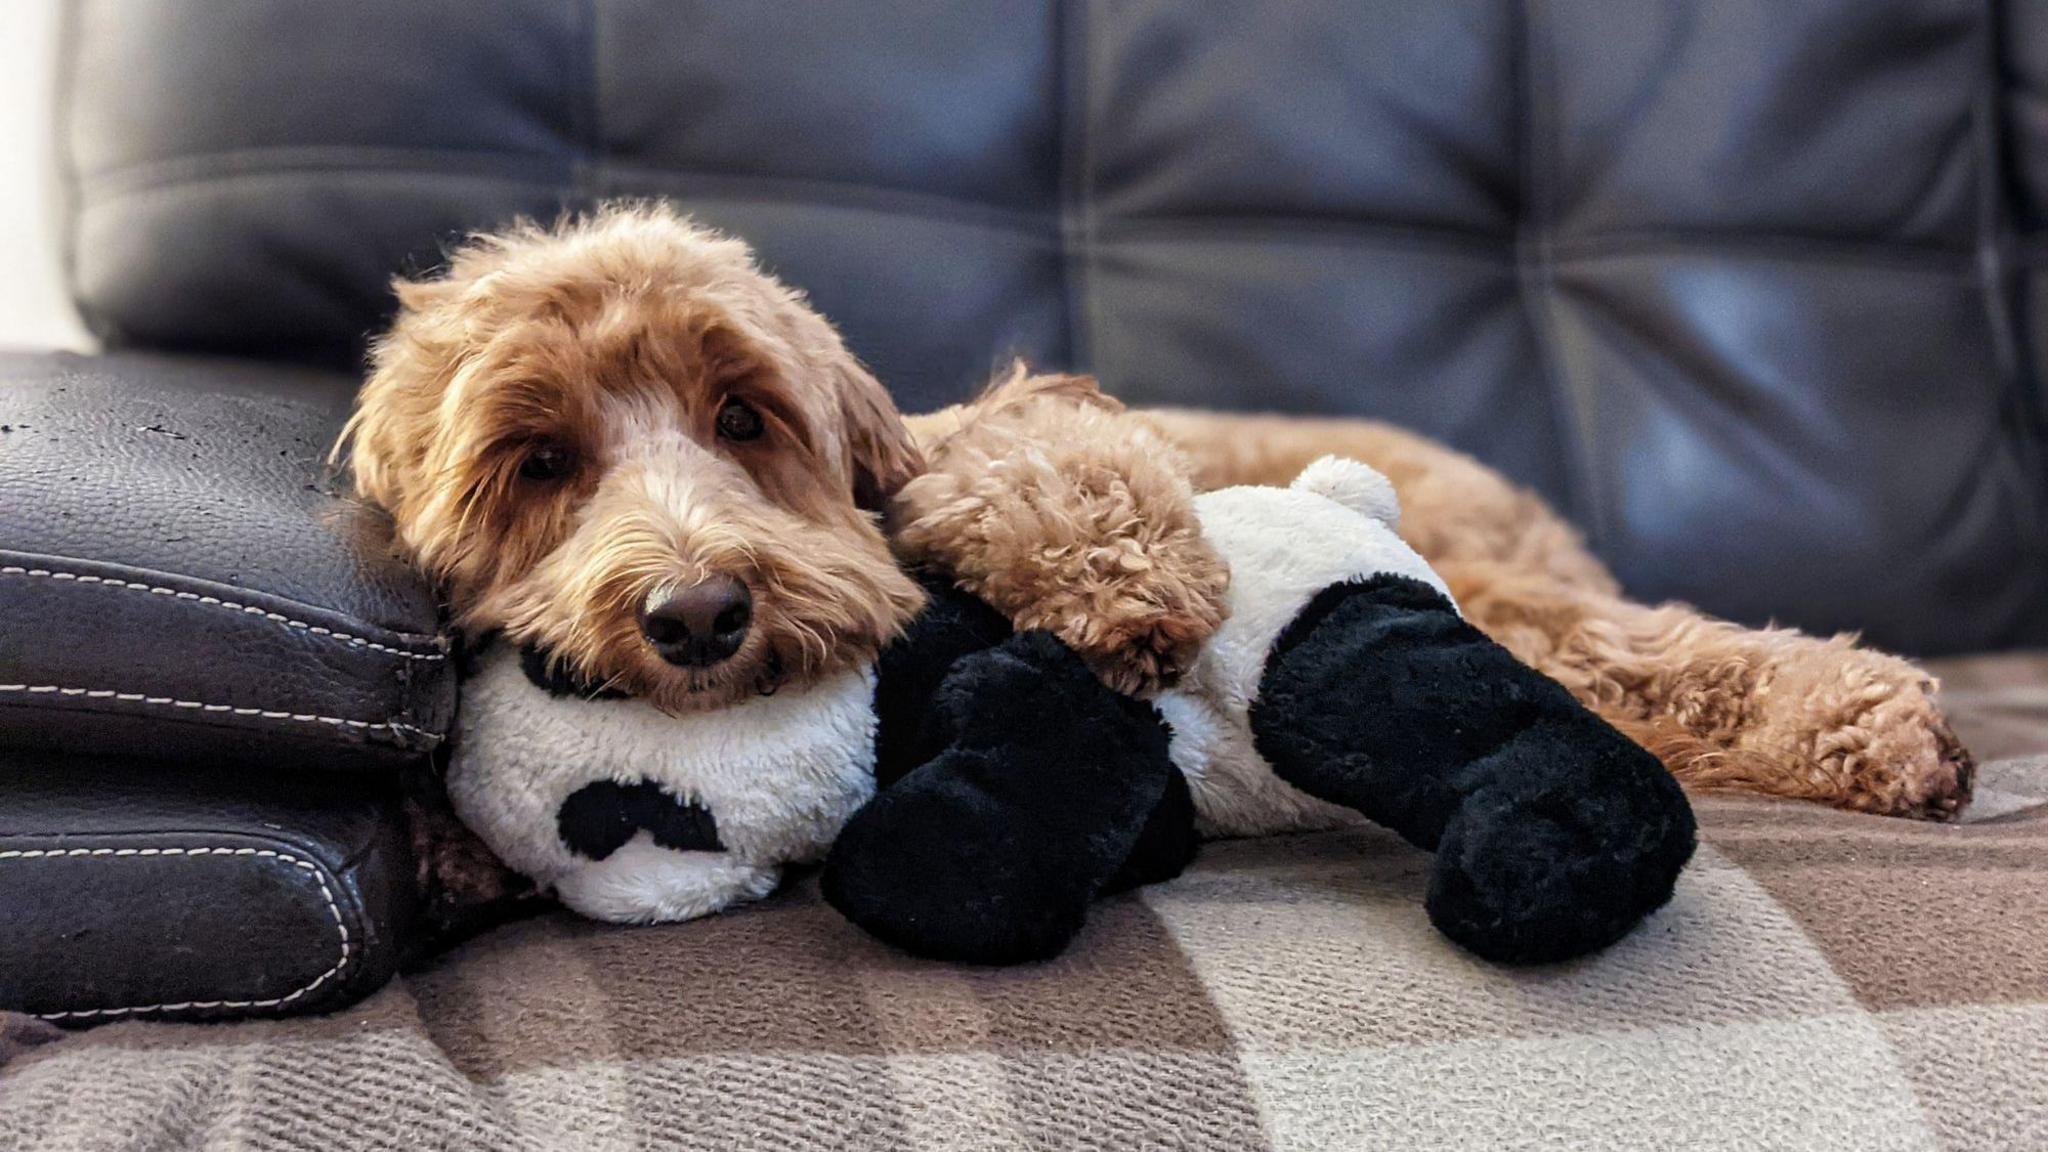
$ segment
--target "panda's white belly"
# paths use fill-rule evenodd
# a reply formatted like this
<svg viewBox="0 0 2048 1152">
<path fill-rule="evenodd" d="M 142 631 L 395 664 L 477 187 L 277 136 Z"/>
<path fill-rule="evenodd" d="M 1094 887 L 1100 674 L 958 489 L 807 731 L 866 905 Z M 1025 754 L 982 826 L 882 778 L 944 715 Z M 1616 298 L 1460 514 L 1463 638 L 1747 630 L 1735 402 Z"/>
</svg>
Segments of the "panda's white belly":
<svg viewBox="0 0 2048 1152">
<path fill-rule="evenodd" d="M 1434 570 L 1389 527 L 1319 495 L 1290 491 L 1282 515 L 1275 515 L 1274 488 L 1227 488 L 1197 496 L 1195 504 L 1204 534 L 1231 567 L 1227 619 L 1176 688 L 1160 694 L 1154 701 L 1172 729 L 1170 755 L 1188 781 L 1197 812 L 1198 830 L 1205 836 L 1241 836 L 1336 827 L 1360 821 L 1356 812 L 1312 798 L 1278 778 L 1254 746 L 1249 717 L 1272 645 L 1315 595 L 1332 585 L 1387 574 L 1413 577 L 1449 594 Z"/>
<path fill-rule="evenodd" d="M 1202 838 L 1236 837 L 1333 828 L 1359 822 L 1359 816 L 1351 810 L 1317 800 L 1279 779 L 1253 745 L 1249 727 L 1242 717 L 1229 717 L 1198 696 L 1169 690 L 1153 701 L 1170 727 L 1169 755 L 1188 783 L 1196 812 L 1196 830 Z"/>
</svg>

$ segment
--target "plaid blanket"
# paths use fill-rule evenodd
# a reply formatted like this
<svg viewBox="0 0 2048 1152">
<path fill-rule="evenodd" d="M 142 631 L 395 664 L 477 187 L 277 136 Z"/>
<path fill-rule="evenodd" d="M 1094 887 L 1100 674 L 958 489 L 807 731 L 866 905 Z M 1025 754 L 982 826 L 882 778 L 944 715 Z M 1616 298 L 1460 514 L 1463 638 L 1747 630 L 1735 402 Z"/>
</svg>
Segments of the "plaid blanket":
<svg viewBox="0 0 2048 1152">
<path fill-rule="evenodd" d="M 349 1011 L 326 1018 L 226 1026 L 119 1023 L 53 1041 L 33 1026 L 0 1027 L 0 1119 L 0 1149 L 686 1148 L 783 1150 L 810 1148 L 1574 1148 L 2019 1149 L 2048 1145 L 2048 757 L 1988 764 L 1972 823 L 1937 827 L 1740 798 L 1699 801 L 1705 844 L 1672 905 L 1608 953 L 1556 968 L 1510 972 L 1470 960 L 1434 934 L 1420 909 L 1427 857 L 1372 829 L 1211 845 L 1182 880 L 1101 903 L 1084 937 L 1058 962 L 1013 970 L 975 970 L 910 961 L 860 936 L 800 883 L 763 905 L 691 925 L 621 930 L 551 914 L 488 933 Z M 1959 724 L 1972 737 L 1971 708 L 2009 723 L 1986 751 L 2048 748 L 2048 705 L 2004 675 L 1954 683 Z"/>
</svg>

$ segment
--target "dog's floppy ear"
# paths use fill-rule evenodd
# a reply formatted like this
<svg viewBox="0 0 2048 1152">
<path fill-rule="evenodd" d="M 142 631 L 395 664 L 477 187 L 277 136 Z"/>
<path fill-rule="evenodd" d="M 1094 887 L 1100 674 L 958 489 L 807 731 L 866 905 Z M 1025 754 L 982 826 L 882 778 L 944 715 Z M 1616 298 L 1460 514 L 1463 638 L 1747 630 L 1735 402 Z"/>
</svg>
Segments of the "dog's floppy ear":
<svg viewBox="0 0 2048 1152">
<path fill-rule="evenodd" d="M 898 490 L 924 470 L 924 460 L 895 404 L 879 381 L 848 353 L 839 357 L 834 370 L 845 429 L 856 504 L 866 511 L 881 511 Z"/>
<path fill-rule="evenodd" d="M 463 291 L 464 283 L 449 275 L 420 280 L 396 279 L 392 285 L 400 307 L 391 327 L 371 347 L 369 374 L 357 398 L 355 408 L 330 453 L 330 465 L 348 464 L 357 496 L 395 515 L 399 512 L 424 453 L 436 407 L 459 344 L 460 324 L 447 306 Z"/>
</svg>

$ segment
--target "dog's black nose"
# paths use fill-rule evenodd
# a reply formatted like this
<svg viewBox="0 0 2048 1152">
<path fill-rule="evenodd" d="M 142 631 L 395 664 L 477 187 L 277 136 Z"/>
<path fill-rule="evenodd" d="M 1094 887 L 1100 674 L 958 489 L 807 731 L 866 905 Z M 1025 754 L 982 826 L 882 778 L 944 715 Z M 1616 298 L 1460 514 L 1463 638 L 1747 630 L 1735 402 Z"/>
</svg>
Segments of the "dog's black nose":
<svg viewBox="0 0 2048 1152">
<path fill-rule="evenodd" d="M 745 583 L 731 577 L 717 576 L 674 592 L 661 599 L 652 599 L 643 607 L 639 621 L 643 635 L 666 662 L 683 667 L 710 667 L 730 657 L 741 648 L 751 623 L 751 595 Z"/>
</svg>

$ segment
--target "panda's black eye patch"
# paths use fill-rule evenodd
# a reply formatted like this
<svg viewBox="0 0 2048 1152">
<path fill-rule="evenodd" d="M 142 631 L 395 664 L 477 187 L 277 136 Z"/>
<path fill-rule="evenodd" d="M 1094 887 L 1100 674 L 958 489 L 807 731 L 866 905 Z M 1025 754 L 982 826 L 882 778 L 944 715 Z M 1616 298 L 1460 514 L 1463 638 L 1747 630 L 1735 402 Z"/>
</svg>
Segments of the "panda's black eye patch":
<svg viewBox="0 0 2048 1152">
<path fill-rule="evenodd" d="M 701 806 L 676 799 L 653 782 L 644 780 L 628 785 L 606 779 L 584 786 L 565 800 L 557 815 L 558 835 L 572 853 L 594 860 L 603 860 L 630 841 L 637 832 L 645 829 L 657 845 L 676 851 L 724 852 L 714 816 Z"/>
<path fill-rule="evenodd" d="M 522 647 L 520 657 L 522 671 L 529 682 L 556 698 L 573 697 L 591 700 L 625 699 L 628 694 L 615 688 L 610 688 L 586 679 L 565 663 L 555 660 L 536 646 L 530 644 Z"/>
</svg>

